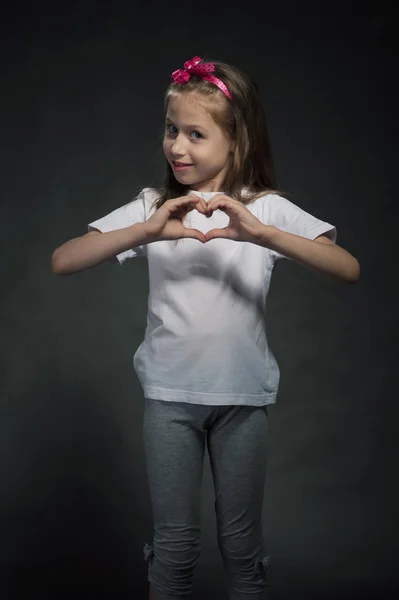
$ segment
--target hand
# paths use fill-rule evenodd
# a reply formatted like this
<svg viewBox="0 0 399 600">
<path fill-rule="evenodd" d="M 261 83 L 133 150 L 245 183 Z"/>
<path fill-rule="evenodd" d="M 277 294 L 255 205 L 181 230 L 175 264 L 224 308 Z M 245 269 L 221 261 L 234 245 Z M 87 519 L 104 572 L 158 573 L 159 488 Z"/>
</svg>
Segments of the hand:
<svg viewBox="0 0 399 600">
<path fill-rule="evenodd" d="M 248 210 L 244 204 L 223 194 L 217 194 L 208 202 L 207 209 L 207 216 L 211 216 L 212 212 L 218 209 L 226 213 L 230 218 L 228 226 L 224 228 L 210 230 L 205 236 L 207 242 L 216 238 L 224 238 L 233 240 L 250 242 L 261 245 L 265 245 L 269 235 L 271 236 L 274 228 L 263 223 L 258 219 Z"/>
<path fill-rule="evenodd" d="M 193 228 L 185 228 L 182 222 L 188 212 L 191 212 L 194 208 L 203 214 L 206 214 L 207 204 L 204 199 L 194 194 L 190 194 L 178 198 L 167 200 L 145 223 L 146 231 L 150 241 L 148 243 L 155 241 L 170 240 L 176 240 L 182 238 L 193 238 L 205 243 L 206 239 L 202 232 Z"/>
</svg>

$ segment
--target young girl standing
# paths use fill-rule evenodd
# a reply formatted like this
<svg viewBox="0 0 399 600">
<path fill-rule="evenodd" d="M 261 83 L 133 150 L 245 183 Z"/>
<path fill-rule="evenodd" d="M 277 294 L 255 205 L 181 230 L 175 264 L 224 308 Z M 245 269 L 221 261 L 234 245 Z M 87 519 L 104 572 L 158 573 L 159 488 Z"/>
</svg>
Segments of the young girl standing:
<svg viewBox="0 0 399 600">
<path fill-rule="evenodd" d="M 264 316 L 272 271 L 278 260 L 288 258 L 319 274 L 348 284 L 358 281 L 359 262 L 336 243 L 336 227 L 311 215 L 278 194 L 266 124 L 256 84 L 239 69 L 221 62 L 206 62 L 196 56 L 173 74 L 165 96 L 166 119 L 163 146 L 166 159 L 166 176 L 163 190 L 144 188 L 136 199 L 88 225 L 89 233 L 69 241 L 53 251 L 52 270 L 59 275 L 69 275 L 109 260 L 120 264 L 139 255 L 147 257 L 149 268 L 148 316 L 145 338 L 134 356 L 134 366 L 143 388 L 145 399 L 143 438 L 154 523 L 153 543 L 144 545 L 144 554 L 149 563 L 150 600 L 179 600 L 190 597 L 194 572 L 200 553 L 200 509 L 204 451 L 207 444 L 214 483 L 218 543 L 229 580 L 229 600 L 263 600 L 269 559 L 263 540 L 262 509 L 267 457 L 267 405 L 275 403 L 281 373 L 267 341 Z"/>
</svg>

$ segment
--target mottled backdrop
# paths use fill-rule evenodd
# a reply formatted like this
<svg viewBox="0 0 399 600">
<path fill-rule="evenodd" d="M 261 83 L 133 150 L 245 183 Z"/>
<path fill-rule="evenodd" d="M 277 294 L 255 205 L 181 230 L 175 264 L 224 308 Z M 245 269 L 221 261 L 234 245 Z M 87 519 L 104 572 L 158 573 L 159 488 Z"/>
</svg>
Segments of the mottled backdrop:
<svg viewBox="0 0 399 600">
<path fill-rule="evenodd" d="M 0 96 L 1 406 L 1 564 L 0 595 L 3 600 L 79 598 L 102 600 L 147 599 L 147 564 L 143 560 L 143 544 L 151 540 L 152 522 L 141 437 L 143 397 L 131 360 L 145 332 L 148 288 L 147 260 L 134 259 L 121 266 L 108 263 L 66 278 L 51 273 L 51 254 L 58 245 L 87 232 L 86 224 L 133 199 L 142 188 L 162 184 L 163 93 L 173 71 L 195 55 L 224 60 L 248 72 L 259 84 L 270 130 L 279 187 L 296 205 L 337 226 L 338 242 L 360 261 L 361 275 L 357 285 L 330 284 L 290 260 L 279 264 L 274 274 L 267 308 L 268 338 L 282 370 L 278 403 L 270 408 L 270 458 L 265 492 L 264 521 L 265 539 L 273 559 L 270 580 L 274 600 L 383 598 L 398 589 L 398 328 L 396 280 L 398 275 L 397 96 L 394 22 L 389 3 L 362 4 L 347 2 L 172 3 L 96 2 L 9 3 L 1 17 L 1 85 Z M 216 539 L 213 484 L 207 458 L 203 492 L 203 552 L 195 575 L 193 599 L 214 598 L 226 600 L 226 581 Z"/>
</svg>

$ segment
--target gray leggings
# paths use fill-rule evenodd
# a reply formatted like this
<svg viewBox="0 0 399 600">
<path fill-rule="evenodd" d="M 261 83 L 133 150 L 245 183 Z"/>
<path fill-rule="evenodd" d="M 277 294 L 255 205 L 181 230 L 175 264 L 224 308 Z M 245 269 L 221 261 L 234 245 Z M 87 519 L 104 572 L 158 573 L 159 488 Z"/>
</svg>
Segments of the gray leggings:
<svg viewBox="0 0 399 600">
<path fill-rule="evenodd" d="M 218 544 L 229 581 L 229 600 L 264 600 L 269 562 L 263 543 L 262 510 L 266 472 L 268 419 L 266 406 L 259 407 L 234 405 L 226 406 L 209 406 L 156 400 L 145 398 L 143 435 L 148 481 L 153 513 L 154 531 L 153 545 L 144 544 L 144 557 L 149 563 L 148 578 L 161 600 L 180 600 L 190 597 L 195 566 L 200 555 L 201 517 L 201 489 L 205 443 L 207 442 L 215 490 L 215 504 Z"/>
</svg>

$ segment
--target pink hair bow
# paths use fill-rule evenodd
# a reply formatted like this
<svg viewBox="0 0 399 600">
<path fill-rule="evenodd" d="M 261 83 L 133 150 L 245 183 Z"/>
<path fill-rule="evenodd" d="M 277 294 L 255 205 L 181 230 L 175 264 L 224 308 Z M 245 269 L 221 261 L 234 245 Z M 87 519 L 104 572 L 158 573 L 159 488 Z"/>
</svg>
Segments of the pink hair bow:
<svg viewBox="0 0 399 600">
<path fill-rule="evenodd" d="M 185 70 L 179 69 L 173 72 L 172 75 L 173 80 L 178 83 L 183 85 L 190 79 L 191 75 L 196 76 L 211 82 L 218 86 L 225 95 L 231 100 L 231 95 L 226 85 L 218 78 L 208 74 L 215 71 L 215 63 L 209 63 L 201 64 L 203 59 L 197 55 L 194 58 L 184 63 Z"/>
</svg>

